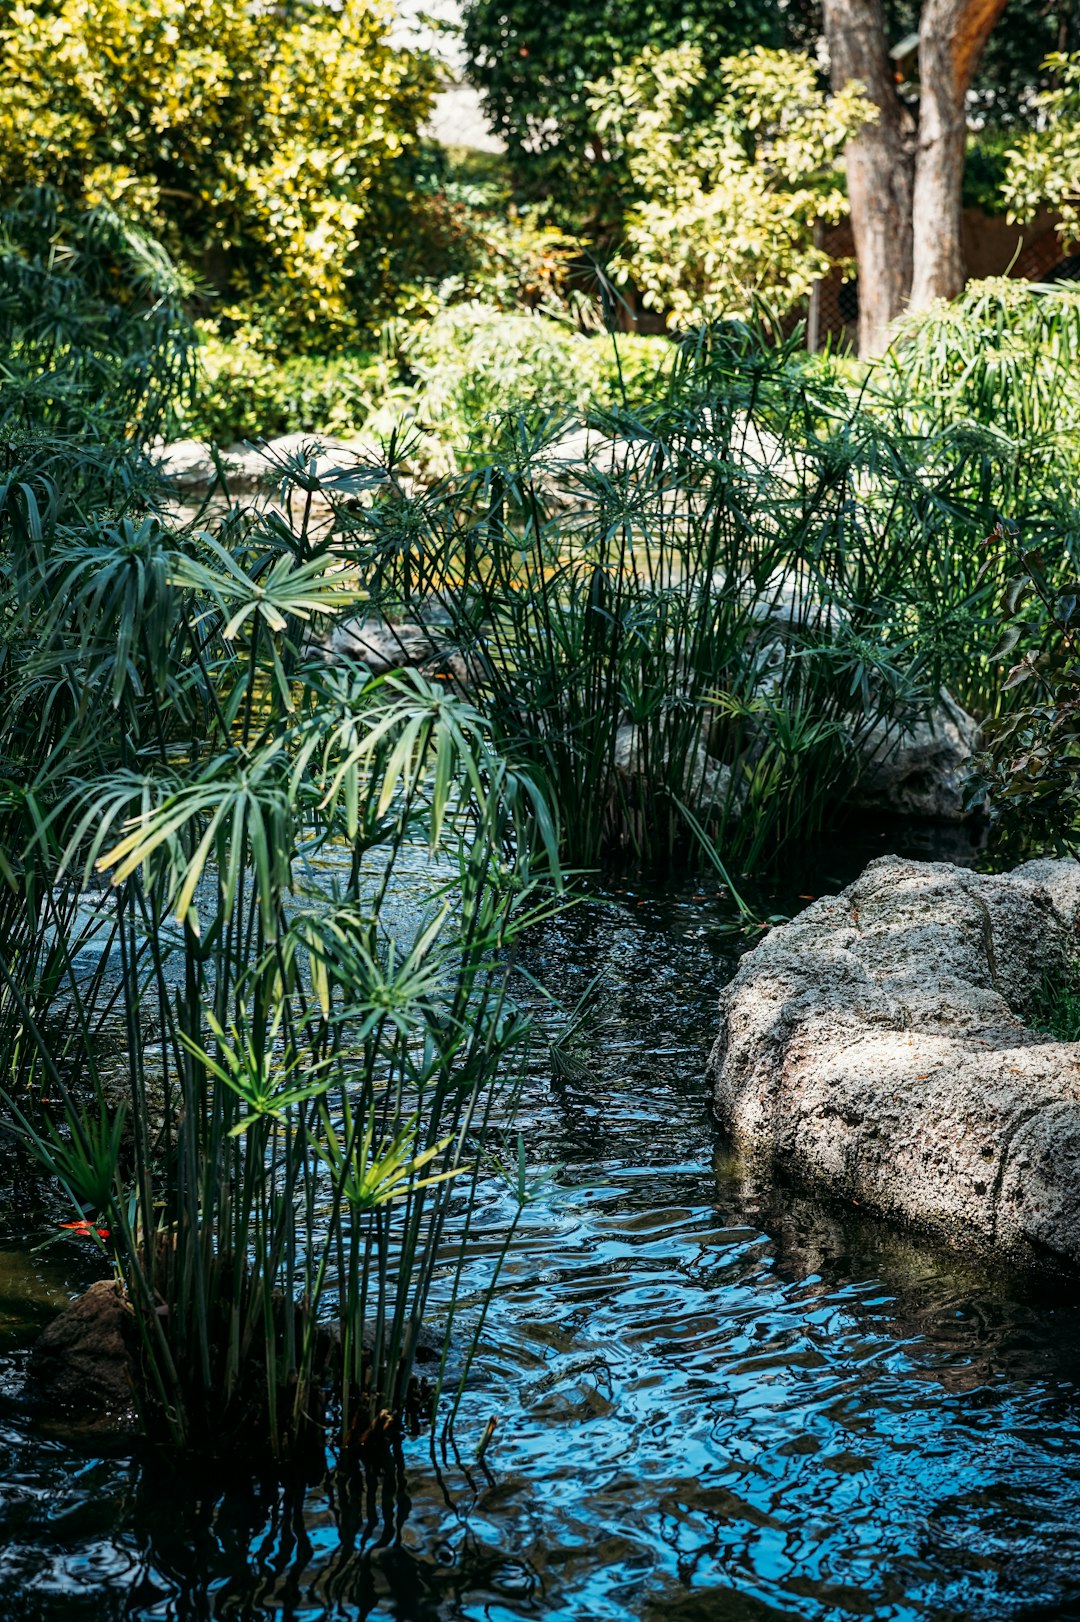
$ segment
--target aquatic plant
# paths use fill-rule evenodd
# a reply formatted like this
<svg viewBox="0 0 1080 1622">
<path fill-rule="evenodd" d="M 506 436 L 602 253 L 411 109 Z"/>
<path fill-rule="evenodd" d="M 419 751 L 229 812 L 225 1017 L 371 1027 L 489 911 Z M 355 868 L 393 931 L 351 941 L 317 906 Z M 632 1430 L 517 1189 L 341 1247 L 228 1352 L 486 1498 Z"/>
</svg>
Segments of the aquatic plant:
<svg viewBox="0 0 1080 1622">
<path fill-rule="evenodd" d="M 506 1001 L 510 947 L 528 917 L 559 888 L 554 824 L 534 783 L 496 748 L 486 718 L 453 692 L 416 674 L 374 680 L 364 668 L 333 672 L 309 653 L 312 625 L 362 596 L 360 581 L 300 496 L 295 527 L 274 512 L 178 527 L 166 517 L 160 481 L 141 450 L 186 372 L 191 339 L 162 259 L 144 287 L 109 270 L 131 239 L 108 213 L 65 222 L 41 194 L 22 205 L 0 252 L 0 343 L 13 387 L 0 498 L 0 692 L 0 1090 L 3 1124 L 66 1195 L 63 1227 L 102 1250 L 131 1309 L 134 1391 L 147 1433 L 189 1447 L 297 1453 L 332 1424 L 343 1448 L 379 1445 L 435 1412 L 443 1369 L 421 1388 L 412 1367 L 434 1273 L 459 1264 L 493 1110 L 506 1124 L 525 1024 Z M 49 220 L 80 252 L 33 255 L 14 227 Z M 421 870 L 422 903 L 394 925 L 394 906 L 410 865 Z"/>
<path fill-rule="evenodd" d="M 514 1088 L 513 1056 L 527 1028 L 507 1002 L 508 951 L 557 878 L 555 829 L 535 783 L 494 746 L 489 723 L 467 700 L 416 673 L 375 678 L 359 667 L 336 673 L 303 653 L 311 625 L 361 595 L 357 574 L 305 523 L 293 532 L 274 514 L 226 522 L 220 531 L 172 530 L 155 516 L 60 526 L 46 542 L 11 530 L 1 564 L 10 624 L 1 738 L 7 781 L 1 842 L 7 879 L 0 998 L 5 1123 L 59 1184 L 121 1278 L 138 1336 L 136 1392 L 146 1429 L 188 1446 L 224 1446 L 241 1431 L 287 1454 L 320 1431 L 328 1402 L 343 1447 L 431 1415 L 438 1393 L 418 1386 L 412 1366 L 434 1272 L 453 1266 L 468 1238 L 468 1197 L 496 1103 Z M 393 898 L 413 852 L 427 896 L 419 923 L 392 925 Z"/>
<path fill-rule="evenodd" d="M 979 657 L 993 638 L 991 597 L 996 579 L 981 548 L 1002 487 L 986 442 L 956 430 L 916 436 L 882 409 L 866 411 L 842 383 L 799 362 L 796 340 L 775 341 L 754 323 L 727 323 L 686 342 L 647 407 L 591 414 L 588 427 L 540 411 L 488 419 L 476 436 L 485 453 L 471 473 L 424 486 L 410 479 L 416 439 L 398 438 L 368 464 L 365 498 L 340 501 L 326 488 L 372 596 L 366 620 L 428 621 L 430 639 L 481 703 L 502 746 L 529 765 L 560 812 L 566 861 L 591 868 L 614 857 L 664 869 L 705 858 L 695 820 L 737 877 L 835 820 L 866 759 L 932 706 L 943 684 L 968 703 L 986 704 L 994 688 Z"/>
</svg>

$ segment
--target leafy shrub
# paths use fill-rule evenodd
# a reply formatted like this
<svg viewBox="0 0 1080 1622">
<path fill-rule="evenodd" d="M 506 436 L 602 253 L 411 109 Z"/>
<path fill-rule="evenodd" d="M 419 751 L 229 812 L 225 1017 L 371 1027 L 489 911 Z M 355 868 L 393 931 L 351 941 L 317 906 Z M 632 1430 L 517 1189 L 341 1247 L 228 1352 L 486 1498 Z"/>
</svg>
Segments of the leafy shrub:
<svg viewBox="0 0 1080 1622">
<path fill-rule="evenodd" d="M 464 40 L 471 79 L 480 86 L 489 119 L 506 144 L 516 185 L 533 199 L 550 199 L 560 220 L 593 229 L 617 226 L 627 195 L 628 177 L 616 154 L 597 150 L 587 99 L 587 84 L 609 73 L 613 64 L 628 63 L 647 49 L 662 50 L 691 42 L 703 49 L 710 74 L 719 58 L 756 43 L 778 43 L 779 22 L 773 10 L 745 0 L 672 0 L 660 6 L 653 0 L 560 0 L 559 6 L 539 6 L 532 0 L 466 0 Z"/>
<path fill-rule="evenodd" d="M 294 347 L 353 332 L 385 309 L 397 284 L 397 258 L 413 253 L 420 204 L 408 158 L 431 102 L 435 72 L 425 58 L 390 47 L 386 14 L 377 0 L 344 0 L 339 6 L 255 6 L 232 0 L 16 0 L 0 26 L 0 188 L 51 183 L 80 206 L 104 202 L 123 210 L 215 289 L 225 312 L 254 312 Z"/>
<path fill-rule="evenodd" d="M 591 88 L 598 132 L 608 144 L 624 151 L 635 198 L 625 218 L 625 243 L 613 265 L 618 280 L 635 282 L 649 307 L 665 312 L 682 327 L 749 310 L 755 294 L 786 309 L 826 272 L 831 262 L 813 236 L 816 223 L 840 219 L 847 201 L 837 168 L 845 142 L 876 112 L 857 85 L 830 96 L 822 92 L 812 62 L 789 53 L 757 49 L 720 62 L 710 75 L 715 104 L 704 117 L 697 103 L 708 70 L 700 48 L 687 45 L 661 52 L 648 52 Z"/>
<path fill-rule="evenodd" d="M 481 1166 L 494 1166 L 494 1125 L 511 1119 L 515 1057 L 527 1028 L 506 1001 L 511 949 L 540 879 L 559 887 L 553 822 L 534 783 L 493 745 L 490 725 L 467 701 L 414 673 L 400 679 L 329 669 L 311 654 L 307 631 L 364 595 L 347 543 L 311 522 L 310 507 L 179 527 L 140 500 L 144 458 L 104 436 L 130 419 L 144 437 L 190 345 L 164 282 L 126 289 L 122 253 L 130 238 L 102 211 L 26 248 L 0 243 L 0 356 L 20 384 L 0 449 L 0 755 L 0 1128 L 29 1149 L 131 1306 L 135 1390 L 143 1429 L 186 1448 L 293 1457 L 335 1428 L 342 1454 L 376 1468 L 390 1457 L 405 1427 L 434 1417 L 444 1365 L 429 1386 L 413 1377 L 418 1335 L 443 1270 L 461 1280 Z M 382 900 L 411 864 L 426 863 L 428 910 L 414 927 L 382 917 Z M 519 1211 L 531 1197 L 522 1151 L 508 1190 Z M 456 1281 L 441 1301 L 448 1338 L 458 1296 Z"/>
<path fill-rule="evenodd" d="M 452 443 L 465 444 L 477 433 L 483 435 L 492 417 L 502 414 L 554 416 L 583 412 L 599 395 L 613 396 L 617 367 L 610 339 L 586 337 L 541 316 L 504 313 L 489 306 L 473 303 L 448 307 L 429 323 L 415 328 L 403 346 L 403 355 L 417 386 L 417 412 L 422 421 Z M 628 380 L 636 392 L 654 382 L 665 345 L 632 336 L 616 340 Z"/>
<path fill-rule="evenodd" d="M 50 188 L 28 188 L 0 212 L 0 420 L 5 428 L 99 442 L 120 439 L 129 433 L 146 440 L 158 430 L 170 401 L 184 394 L 191 381 L 194 336 L 182 308 L 185 283 L 161 247 L 104 204 L 88 210 L 73 208 Z"/>
<path fill-rule="evenodd" d="M 1029 452 L 1039 446 L 1052 447 L 1055 457 L 1074 440 L 1080 425 L 1080 293 L 1066 284 L 1043 287 L 1020 279 L 1001 277 L 970 282 L 957 300 L 936 302 L 926 311 L 902 323 L 888 353 L 874 374 L 874 386 L 916 431 L 931 432 L 944 424 L 973 424 L 989 429 Z"/>
<path fill-rule="evenodd" d="M 293 431 L 384 437 L 401 421 L 415 421 L 429 431 L 420 453 L 430 469 L 455 466 L 495 430 L 497 419 L 524 414 L 533 420 L 584 413 L 626 399 L 632 405 L 644 403 L 655 390 L 674 353 L 666 341 L 626 335 L 616 339 L 585 336 L 540 315 L 506 313 L 497 307 L 472 302 L 443 307 L 433 319 L 396 328 L 397 355 L 364 353 L 329 357 L 301 356 L 279 362 L 247 338 L 226 341 L 204 331 L 197 390 L 193 402 L 174 411 L 172 430 L 221 444 Z"/>
<path fill-rule="evenodd" d="M 1059 217 L 1058 232 L 1066 244 L 1075 241 L 1080 230 L 1080 55 L 1056 52 L 1048 55 L 1042 67 L 1051 75 L 1051 85 L 1034 99 L 1037 126 L 1023 133 L 1008 154 L 1003 193 L 1011 220 L 1028 221 L 1043 207 L 1052 209 Z"/>
<path fill-rule="evenodd" d="M 560 810 L 567 863 L 590 868 L 616 856 L 667 870 L 694 860 L 710 839 L 729 870 L 757 869 L 832 821 L 857 781 L 863 747 L 897 734 L 946 684 L 966 700 L 982 678 L 992 616 L 981 542 L 993 521 L 996 475 L 983 445 L 963 433 L 920 440 L 861 409 L 848 390 L 797 357 L 797 342 L 769 343 L 751 326 L 728 322 L 670 352 L 676 364 L 638 411 L 612 407 L 602 421 L 610 435 L 589 465 L 560 462 L 560 420 L 510 420 L 474 449 L 473 468 L 408 496 L 392 465 L 379 474 L 380 499 L 340 518 L 367 547 L 359 552 L 375 603 L 411 622 L 432 599 L 452 627 L 435 626 L 483 692 L 483 706 L 510 757 L 527 762 Z"/>
<path fill-rule="evenodd" d="M 981 780 L 1000 831 L 1018 841 L 1049 845 L 1061 853 L 1080 854 L 1080 573 L 1076 546 L 1028 545 L 1015 525 L 1001 523 L 991 541 L 1012 574 L 1001 599 L 1002 634 L 992 656 L 1005 662 L 1004 688 L 1013 702 L 990 732 Z"/>
<path fill-rule="evenodd" d="M 297 432 L 318 432 L 347 436 L 358 431 L 377 403 L 385 401 L 396 368 L 387 359 L 369 352 L 331 356 L 299 355 L 280 362 L 241 334 L 226 341 L 205 329 L 198 353 L 198 375 L 193 397 L 176 402 L 171 423 L 172 435 L 196 437 L 218 445 Z"/>
</svg>

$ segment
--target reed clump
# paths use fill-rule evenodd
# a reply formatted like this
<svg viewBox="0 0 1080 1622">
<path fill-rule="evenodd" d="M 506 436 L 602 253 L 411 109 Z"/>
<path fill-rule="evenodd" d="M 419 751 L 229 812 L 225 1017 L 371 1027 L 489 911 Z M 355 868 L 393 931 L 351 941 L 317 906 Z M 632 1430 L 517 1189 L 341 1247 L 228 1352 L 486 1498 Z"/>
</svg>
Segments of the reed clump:
<svg viewBox="0 0 1080 1622">
<path fill-rule="evenodd" d="M 984 716 L 999 708 L 1006 685 L 985 659 L 1003 564 L 982 546 L 1004 502 L 1025 502 L 1025 521 L 1061 539 L 1067 516 L 1045 489 L 1045 463 L 973 423 L 916 424 L 881 390 L 870 404 L 752 324 L 725 323 L 685 343 L 645 408 L 615 410 L 581 428 L 536 412 L 481 424 L 464 474 L 423 484 L 408 437 L 329 469 L 304 452 L 278 459 L 279 503 L 177 521 L 145 450 L 191 354 L 178 279 L 163 259 L 142 253 L 122 301 L 101 262 L 138 249 L 106 218 L 61 275 L 0 236 L 0 331 L 10 375 L 0 487 L 0 1092 L 4 1126 L 64 1192 L 69 1216 L 115 1273 L 134 1318 L 139 1409 L 146 1433 L 197 1453 L 258 1444 L 294 1461 L 332 1437 L 344 1453 L 391 1448 L 403 1429 L 455 1411 L 486 1310 L 470 1300 L 459 1374 L 447 1374 L 480 1190 L 502 1177 L 519 1215 L 537 1194 L 521 1141 L 505 1152 L 530 1028 L 509 997 L 515 944 L 531 923 L 562 903 L 565 868 L 628 863 L 666 872 L 707 859 L 726 877 L 760 869 L 836 822 L 870 751 L 932 708 L 943 685 Z M 421 1381 L 417 1349 L 437 1308 L 442 1347 Z M 41 313 L 97 309 L 85 332 Z"/>
<path fill-rule="evenodd" d="M 285 1458 L 316 1428 L 350 1447 L 377 1422 L 393 1427 L 434 1413 L 446 1378 L 442 1354 L 423 1394 L 413 1369 L 436 1275 L 448 1344 L 476 1189 L 495 1124 L 507 1128 L 527 1026 L 506 995 L 515 938 L 560 892 L 556 826 L 536 782 L 498 746 L 488 717 L 445 685 L 414 673 L 376 677 L 361 666 L 332 671 L 306 652 L 313 628 L 364 598 L 364 580 L 301 498 L 293 527 L 276 510 L 179 525 L 170 519 L 144 448 L 190 341 L 167 271 L 81 341 L 43 351 L 37 271 L 14 247 L 0 268 L 24 296 L 3 306 L 5 348 L 27 379 L 34 364 L 49 372 L 43 407 L 28 386 L 13 404 L 6 480 L 0 487 L 0 603 L 3 609 L 0 832 L 0 1087 L 4 1125 L 63 1191 L 68 1217 L 114 1271 L 134 1315 L 138 1399 L 147 1433 L 198 1451 L 258 1444 Z M 89 375 L 124 383 L 98 410 Z M 80 276 L 95 275 L 91 241 Z"/>
</svg>

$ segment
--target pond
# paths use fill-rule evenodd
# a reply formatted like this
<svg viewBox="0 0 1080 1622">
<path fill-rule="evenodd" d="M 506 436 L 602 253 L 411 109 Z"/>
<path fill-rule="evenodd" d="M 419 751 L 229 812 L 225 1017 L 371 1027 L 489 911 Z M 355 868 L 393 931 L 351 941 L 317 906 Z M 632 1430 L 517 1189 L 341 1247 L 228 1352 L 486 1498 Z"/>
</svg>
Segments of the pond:
<svg viewBox="0 0 1080 1622">
<path fill-rule="evenodd" d="M 563 1167 L 555 1197 L 528 1209 L 507 1261 L 457 1428 L 461 1458 L 432 1456 L 427 1440 L 406 1443 L 408 1497 L 385 1503 L 327 1480 L 302 1492 L 246 1479 L 190 1478 L 122 1457 L 95 1456 L 32 1423 L 21 1393 L 26 1346 L 58 1301 L 85 1282 L 73 1245 L 33 1251 L 43 1232 L 28 1191 L 11 1186 L 0 1257 L 0 1614 L 6 1622 L 208 1618 L 505 1622 L 530 1617 L 578 1622 L 750 1622 L 933 1618 L 938 1622 L 1080 1617 L 1080 1304 L 1075 1290 L 962 1259 L 871 1219 L 753 1176 L 726 1152 L 709 1119 L 702 1079 L 719 989 L 734 964 L 721 904 L 696 890 L 638 893 L 631 888 L 578 907 L 536 933 L 527 967 L 569 1003 L 602 974 L 592 1041 L 560 1080 L 539 1053 L 521 1117 L 532 1164 Z M 874 851 L 898 846 L 895 830 L 851 841 L 797 887 L 808 894 L 847 882 Z M 506 1216 L 493 1192 L 485 1218 L 493 1251 Z M 489 1417 L 497 1424 L 482 1460 L 475 1454 Z M 480 1289 L 489 1263 L 479 1257 L 473 1285 Z"/>
</svg>

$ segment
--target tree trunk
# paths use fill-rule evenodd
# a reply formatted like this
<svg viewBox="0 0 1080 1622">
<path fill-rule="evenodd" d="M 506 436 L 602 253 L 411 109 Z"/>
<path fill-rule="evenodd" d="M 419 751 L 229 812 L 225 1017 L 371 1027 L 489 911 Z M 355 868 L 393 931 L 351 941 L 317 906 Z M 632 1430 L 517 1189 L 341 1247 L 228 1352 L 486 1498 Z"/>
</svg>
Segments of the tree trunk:
<svg viewBox="0 0 1080 1622">
<path fill-rule="evenodd" d="M 962 181 L 966 136 L 966 93 L 988 37 L 1006 0 L 926 0 L 920 19 L 919 42 L 920 105 L 913 202 L 911 310 L 922 310 L 935 298 L 954 298 L 963 288 L 965 277 L 962 237 Z"/>
<path fill-rule="evenodd" d="M 912 171 L 908 130 L 910 121 L 897 95 L 893 67 L 887 51 L 882 0 L 824 0 L 824 27 L 830 55 L 830 77 L 835 90 L 855 79 L 878 109 L 877 121 L 866 125 L 846 148 L 847 187 L 858 268 L 860 354 L 875 354 L 887 346 L 889 325 L 904 311 L 912 276 Z"/>
</svg>

